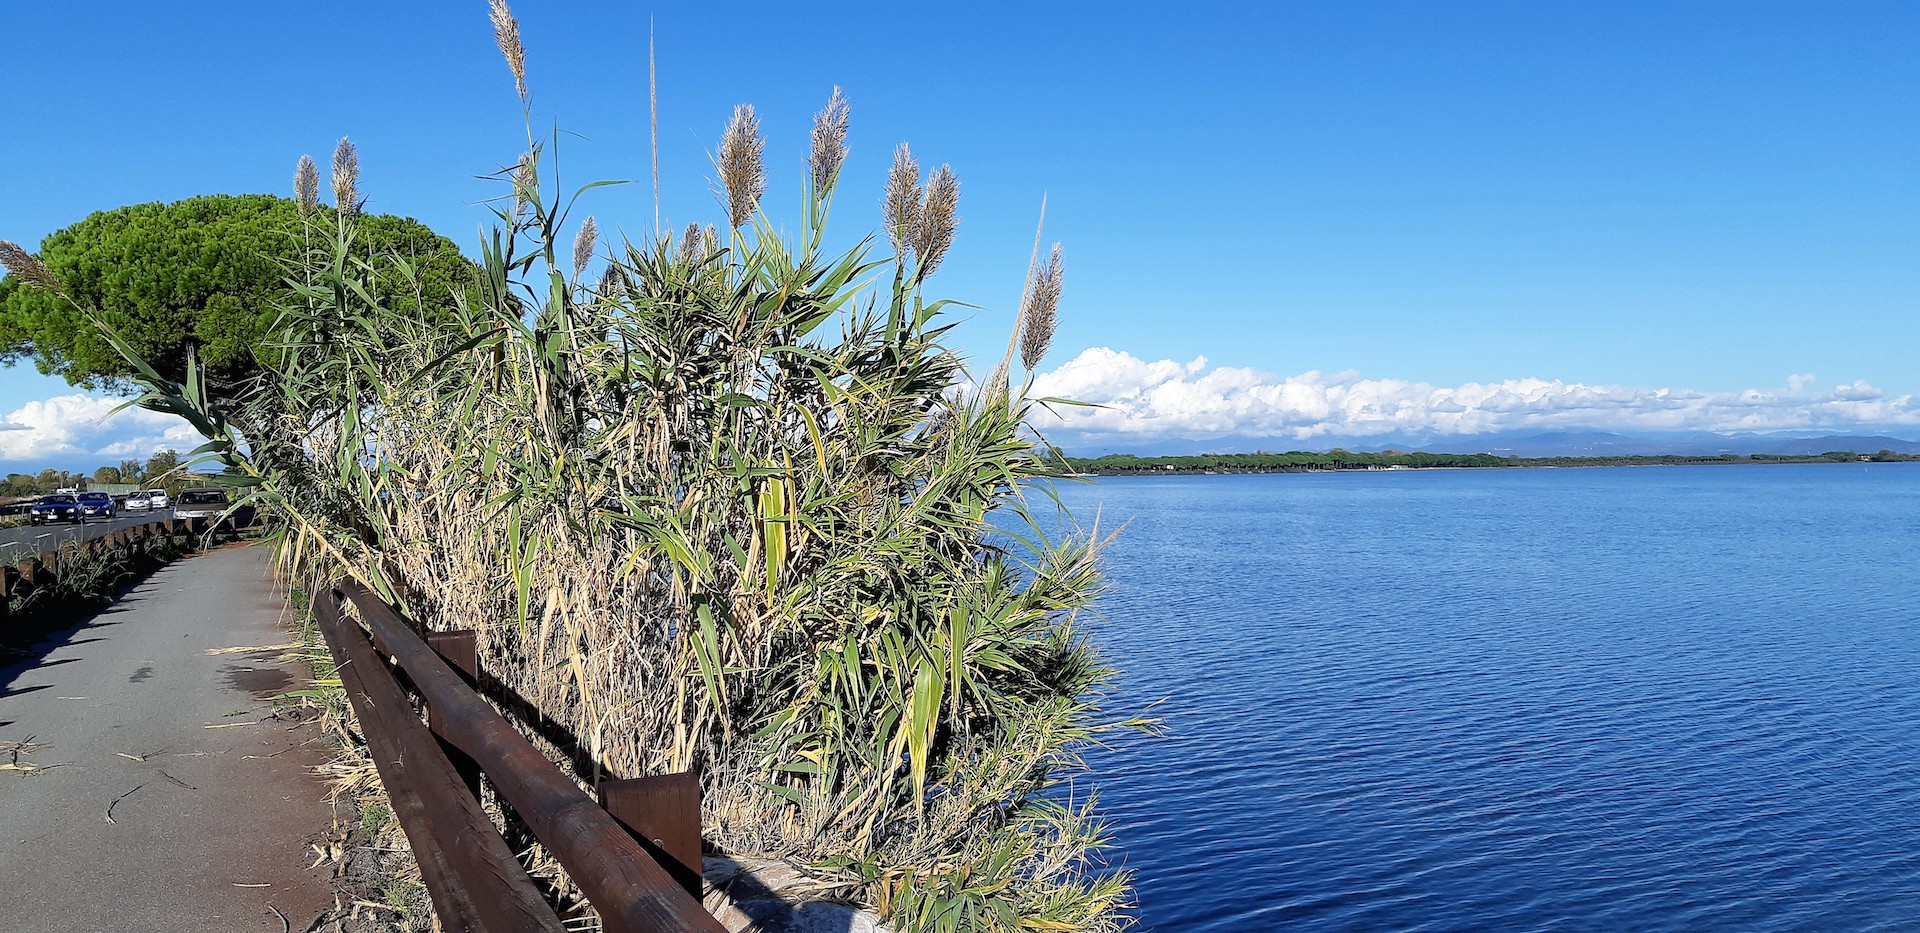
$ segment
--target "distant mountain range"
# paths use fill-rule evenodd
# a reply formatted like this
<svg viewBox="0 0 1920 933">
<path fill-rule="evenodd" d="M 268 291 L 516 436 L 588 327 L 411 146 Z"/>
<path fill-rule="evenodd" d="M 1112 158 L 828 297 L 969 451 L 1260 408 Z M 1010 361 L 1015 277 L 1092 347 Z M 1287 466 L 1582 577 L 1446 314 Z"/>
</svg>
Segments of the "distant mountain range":
<svg viewBox="0 0 1920 933">
<path fill-rule="evenodd" d="M 1325 437 L 1304 441 L 1281 438 L 1227 437 L 1062 445 L 1070 455 L 1091 457 L 1125 452 L 1142 456 L 1220 453 L 1283 452 L 1297 450 L 1327 451 L 1336 448 L 1359 452 L 1406 451 L 1532 457 L 1665 455 L 1698 456 L 1763 454 L 1806 457 L 1836 450 L 1872 453 L 1885 449 L 1907 454 L 1920 453 L 1920 442 L 1881 435 L 1814 435 L 1790 432 L 1755 433 L 1659 432 L 1627 434 L 1593 431 L 1517 431 L 1472 435 L 1430 436 L 1379 436 L 1364 438 Z"/>
</svg>

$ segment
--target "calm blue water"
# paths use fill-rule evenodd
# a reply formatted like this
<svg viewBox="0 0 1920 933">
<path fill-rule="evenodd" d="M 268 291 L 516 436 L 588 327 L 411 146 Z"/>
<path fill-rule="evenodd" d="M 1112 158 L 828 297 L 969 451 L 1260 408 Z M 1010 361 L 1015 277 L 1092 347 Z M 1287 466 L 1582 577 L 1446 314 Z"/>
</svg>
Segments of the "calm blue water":
<svg viewBox="0 0 1920 933">
<path fill-rule="evenodd" d="M 1142 930 L 1849 930 L 1920 929 L 1920 463 L 1114 478 L 1061 490 L 1077 514 L 1131 522 L 1108 555 L 1113 586 L 1097 636 L 1127 671 L 1117 705 L 1124 712 L 1161 697 L 1166 739 L 1133 739 L 1092 759 L 1123 862 L 1136 872 Z"/>
</svg>

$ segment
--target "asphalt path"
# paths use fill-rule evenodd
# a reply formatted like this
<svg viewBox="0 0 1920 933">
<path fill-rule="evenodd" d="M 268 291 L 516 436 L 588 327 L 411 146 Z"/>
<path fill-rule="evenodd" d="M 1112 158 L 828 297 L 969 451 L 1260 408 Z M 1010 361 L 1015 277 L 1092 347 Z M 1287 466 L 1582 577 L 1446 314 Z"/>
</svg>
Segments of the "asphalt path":
<svg viewBox="0 0 1920 933">
<path fill-rule="evenodd" d="M 318 726 L 276 709 L 273 697 L 307 683 L 298 663 L 286 660 L 291 612 L 270 577 L 266 548 L 228 546 L 161 568 L 100 616 L 33 649 L 36 656 L 0 670 L 0 920 L 7 930 L 88 933 L 123 930 L 262 931 L 303 930 L 332 903 L 324 867 L 313 870 L 310 843 L 322 841 L 333 820 L 325 786 L 310 771 L 327 757 Z"/>
<path fill-rule="evenodd" d="M 11 563 L 27 557 L 56 550 L 60 543 L 67 540 L 88 540 L 105 535 L 117 529 L 172 518 L 171 509 L 124 512 L 118 512 L 113 520 L 91 520 L 80 524 L 58 523 L 43 525 L 25 525 L 0 531 L 0 563 Z"/>
</svg>

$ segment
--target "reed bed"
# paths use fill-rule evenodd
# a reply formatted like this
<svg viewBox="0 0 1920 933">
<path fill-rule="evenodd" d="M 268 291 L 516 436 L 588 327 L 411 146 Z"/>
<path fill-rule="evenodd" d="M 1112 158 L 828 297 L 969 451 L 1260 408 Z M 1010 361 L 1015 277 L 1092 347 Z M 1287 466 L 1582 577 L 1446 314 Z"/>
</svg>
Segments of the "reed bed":
<svg viewBox="0 0 1920 933">
<path fill-rule="evenodd" d="M 1062 792 L 1087 746 L 1118 727 L 1098 705 L 1113 676 L 1077 623 L 1102 589 L 1097 529 L 1051 539 L 1027 508 L 1065 468 L 1027 429 L 1030 380 L 1014 383 L 1015 359 L 1029 373 L 1046 351 L 1060 294 L 1060 253 L 1036 254 L 1006 360 L 979 385 L 944 344 L 946 303 L 922 295 L 957 233 L 959 181 L 944 165 L 926 177 L 903 145 L 885 189 L 888 256 L 867 240 L 848 252 L 825 249 L 827 222 L 844 161 L 850 107 L 837 88 L 815 125 L 797 234 L 784 237 L 759 210 L 768 176 L 753 108 L 736 108 L 715 152 L 725 226 L 609 244 L 575 208 L 589 187 L 557 197 L 550 148 L 535 140 L 495 177 L 503 188 L 474 282 L 448 313 L 427 319 L 394 309 L 424 307 L 408 258 L 356 250 L 357 156 L 345 139 L 333 160 L 335 207 L 321 206 L 311 159 L 295 175 L 307 243 L 262 381 L 243 399 L 210 399 L 193 377 L 177 385 L 150 373 L 144 404 L 188 416 L 210 439 L 203 452 L 285 520 L 280 557 L 295 573 L 352 573 L 432 628 L 477 628 L 486 670 L 535 706 L 545 726 L 526 725 L 588 785 L 606 778 L 695 769 L 703 775 L 706 842 L 726 854 L 792 859 L 812 867 L 828 894 L 877 908 L 900 930 L 1114 930 L 1123 926 L 1128 879 L 1100 861 L 1105 836 L 1091 794 Z M 510 9 L 494 0 L 491 20 L 524 104 L 527 56 Z"/>
</svg>

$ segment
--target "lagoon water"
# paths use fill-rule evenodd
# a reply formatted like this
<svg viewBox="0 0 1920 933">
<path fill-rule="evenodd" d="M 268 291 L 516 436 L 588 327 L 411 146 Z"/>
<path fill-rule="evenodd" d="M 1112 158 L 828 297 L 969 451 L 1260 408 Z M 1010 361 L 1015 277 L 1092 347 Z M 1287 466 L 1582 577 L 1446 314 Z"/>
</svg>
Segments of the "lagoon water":
<svg viewBox="0 0 1920 933">
<path fill-rule="evenodd" d="M 1119 478 L 1061 487 L 1062 498 L 1083 518 L 1099 510 L 1103 529 L 1130 522 L 1108 554 L 1112 586 L 1096 636 L 1127 671 L 1113 705 L 1124 713 L 1159 698 L 1166 738 L 1131 738 L 1091 759 L 1122 862 L 1136 873 L 1141 930 L 1852 930 L 1920 928 L 1920 463 L 1503 470 Z"/>
</svg>

